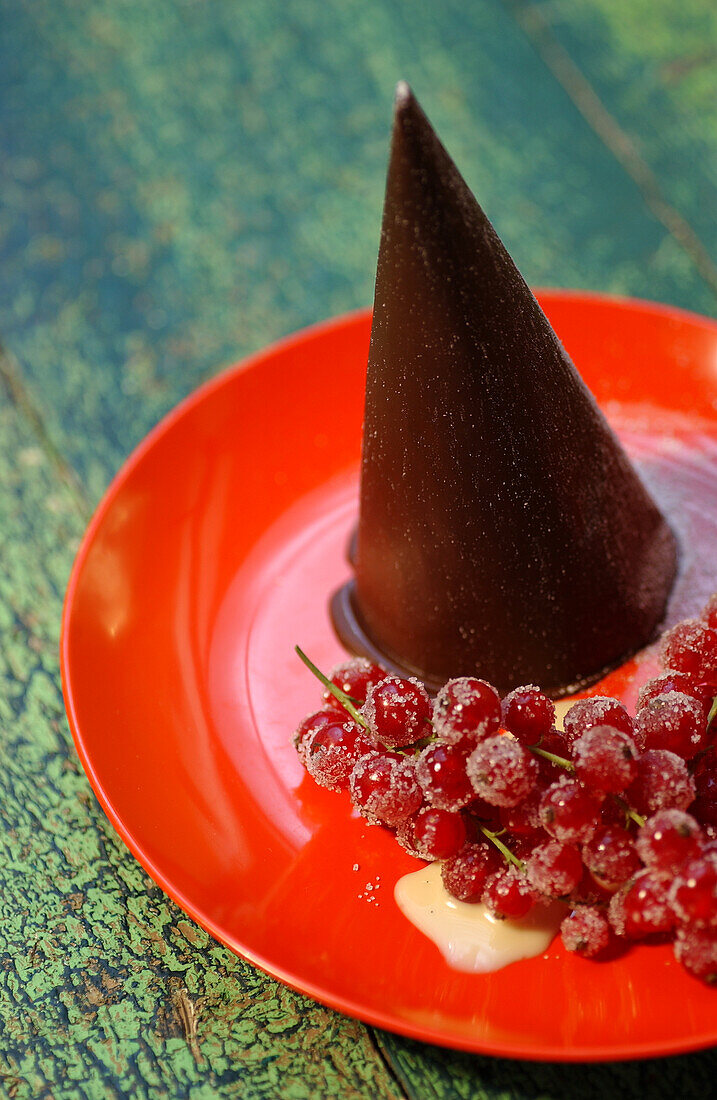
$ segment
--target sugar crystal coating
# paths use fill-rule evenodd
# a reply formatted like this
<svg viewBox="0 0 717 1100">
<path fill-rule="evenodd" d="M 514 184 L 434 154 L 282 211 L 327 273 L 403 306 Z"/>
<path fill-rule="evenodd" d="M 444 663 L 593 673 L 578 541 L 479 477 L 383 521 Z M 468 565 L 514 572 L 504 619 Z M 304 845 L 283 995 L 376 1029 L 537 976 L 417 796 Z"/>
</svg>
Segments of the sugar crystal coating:
<svg viewBox="0 0 717 1100">
<path fill-rule="evenodd" d="M 501 717 L 501 702 L 497 691 L 483 680 L 469 677 L 459 677 L 448 681 L 437 694 L 433 709 L 433 727 L 438 736 L 447 742 L 455 742 L 464 739 L 480 740 L 497 732 Z"/>
<path fill-rule="evenodd" d="M 641 814 L 649 815 L 659 810 L 672 808 L 686 810 L 695 798 L 695 785 L 684 760 L 669 750 L 651 749 L 643 753 L 638 760 L 637 776 L 628 789 L 626 796 L 630 804 Z"/>
<path fill-rule="evenodd" d="M 706 730 L 703 707 L 697 700 L 681 692 L 673 690 L 654 697 L 638 711 L 635 723 L 636 736 L 646 749 L 666 749 L 686 759 L 692 759 L 705 743 Z"/>
<path fill-rule="evenodd" d="M 415 767 L 417 779 L 420 784 L 427 802 L 444 809 L 455 810 L 462 808 L 475 798 L 475 792 L 466 771 L 466 763 L 468 751 L 459 745 L 434 742 L 423 749 L 416 761 Z"/>
<path fill-rule="evenodd" d="M 445 861 L 442 865 L 441 872 L 443 884 L 448 892 L 459 900 L 468 901 L 478 901 L 482 895 L 487 879 L 502 866 L 502 858 L 496 848 L 484 841 L 483 843 L 468 843 L 455 855 Z"/>
<path fill-rule="evenodd" d="M 555 898 L 566 898 L 576 888 L 582 877 L 582 862 L 577 849 L 569 845 L 564 845 L 554 839 L 535 847 L 527 862 L 526 869 L 527 876 L 532 886 L 543 895 Z"/>
<path fill-rule="evenodd" d="M 508 730 L 522 742 L 528 744 L 537 743 L 543 735 L 552 729 L 555 719 L 555 707 L 551 700 L 535 685 L 525 685 L 515 689 L 506 696 L 502 704 L 503 723 Z"/>
<path fill-rule="evenodd" d="M 669 893 L 671 904 L 677 916 L 681 921 L 698 927 L 717 926 L 717 859 L 713 856 L 705 856 L 688 861 L 680 868 L 670 884 Z"/>
<path fill-rule="evenodd" d="M 335 709 L 325 709 L 308 715 L 300 724 L 294 735 L 294 745 L 302 765 L 306 767 L 311 742 L 316 731 L 324 725 L 337 723 L 337 715 Z"/>
<path fill-rule="evenodd" d="M 365 756 L 356 763 L 350 775 L 349 782 L 352 800 L 363 816 L 373 824 L 381 823 L 395 827 L 419 809 L 422 801 L 422 795 L 417 779 L 413 761 L 388 754 L 375 753 Z"/>
<path fill-rule="evenodd" d="M 499 870 L 488 878 L 483 895 L 483 902 L 495 917 L 516 919 L 525 915 L 532 909 L 536 899 L 536 893 L 523 871 L 512 864 Z"/>
<path fill-rule="evenodd" d="M 587 905 L 577 908 L 563 920 L 560 931 L 566 949 L 588 958 L 594 957 L 608 946 L 610 938 L 610 925 L 605 911 L 596 907 Z"/>
<path fill-rule="evenodd" d="M 717 630 L 713 630 L 704 621 L 694 619 L 682 621 L 664 634 L 660 648 L 660 658 L 664 668 L 677 670 L 688 674 L 698 680 L 710 681 L 717 677 Z"/>
<path fill-rule="evenodd" d="M 633 837 L 626 828 L 616 825 L 600 825 L 582 850 L 582 857 L 585 865 L 599 884 L 610 890 L 615 890 L 632 877 L 641 868 L 640 859 L 637 853 Z"/>
<path fill-rule="evenodd" d="M 516 805 L 529 794 L 536 781 L 538 769 L 535 760 L 523 746 L 507 736 L 498 735 L 483 740 L 468 758 L 466 767 L 468 775 L 476 793 L 491 805 L 508 807 Z"/>
<path fill-rule="evenodd" d="M 687 927 L 678 928 L 674 943 L 674 952 L 676 957 L 691 974 L 712 985 L 717 981 L 717 929 L 707 928 Z"/>
<path fill-rule="evenodd" d="M 623 934 L 630 938 L 641 938 L 651 934 L 669 931 L 676 925 L 676 917 L 669 895 L 671 880 L 670 876 L 650 869 L 646 869 L 638 873 L 626 887 L 622 896 Z"/>
<path fill-rule="evenodd" d="M 644 826 L 639 829 L 635 843 L 638 854 L 646 866 L 665 872 L 675 873 L 690 859 L 698 855 L 702 846 L 701 830 L 696 820 L 689 814 L 677 809 L 668 809 L 659 811 L 647 820 Z"/>
<path fill-rule="evenodd" d="M 369 726 L 369 736 L 380 746 L 403 746 L 412 744 L 421 738 L 429 729 L 431 706 L 430 698 L 423 685 L 416 678 L 387 677 L 369 688 L 365 704 L 360 712 Z"/>
<path fill-rule="evenodd" d="M 374 663 L 365 658 L 354 657 L 337 665 L 329 673 L 329 681 L 361 704 L 365 701 L 369 689 L 386 677 L 387 673 Z M 323 694 L 324 706 L 342 709 L 342 705 L 333 693 L 327 687 Z"/>
<path fill-rule="evenodd" d="M 348 785 L 351 772 L 355 764 L 368 749 L 369 745 L 364 736 L 364 729 L 348 719 L 342 723 L 338 715 L 333 723 L 322 724 L 312 736 L 306 754 L 306 768 L 318 784 L 336 790 L 345 789 Z"/>
<path fill-rule="evenodd" d="M 621 793 L 636 776 L 638 751 L 634 739 L 629 735 L 609 725 L 598 725 L 585 731 L 573 741 L 572 752 L 576 774 L 581 781 L 591 789 L 614 793 Z"/>
<path fill-rule="evenodd" d="M 708 601 L 702 613 L 701 618 L 706 622 L 708 626 L 714 630 L 717 630 L 717 592 Z"/>
<path fill-rule="evenodd" d="M 637 702 L 637 710 L 638 714 L 650 701 L 658 696 L 674 691 L 682 693 L 697 699 L 701 702 L 705 702 L 704 693 L 697 682 L 685 673 L 674 670 L 663 673 L 647 681 L 640 689 Z"/>
<path fill-rule="evenodd" d="M 582 734 L 594 727 L 607 725 L 628 734 L 633 733 L 633 722 L 623 703 L 612 697 L 596 696 L 576 701 L 565 716 L 563 725 L 565 738 L 570 746 Z"/>
<path fill-rule="evenodd" d="M 537 746 L 530 738 L 554 713 L 537 687 L 517 688 L 503 714 L 515 728 L 498 732 L 497 694 L 489 684 L 468 678 L 453 680 L 438 709 L 441 720 L 454 707 L 453 741 L 441 738 L 425 717 L 431 710 L 423 686 L 391 676 L 372 687 L 374 729 L 370 732 L 351 720 L 344 708 L 327 707 L 303 720 L 294 738 L 298 756 L 318 782 L 341 790 L 349 782 L 353 802 L 370 823 L 387 825 L 410 854 L 440 862 L 444 888 L 460 901 L 482 900 L 497 917 L 519 918 L 537 901 L 559 898 L 574 908 L 561 927 L 566 947 L 590 958 L 607 946 L 611 927 L 624 938 L 636 940 L 671 934 L 677 955 L 690 972 L 708 982 L 717 980 L 713 949 L 717 936 L 717 746 L 708 716 L 717 687 L 679 670 L 668 670 L 644 686 L 635 724 L 620 703 L 605 697 L 581 700 L 572 709 L 570 749 L 554 728 L 545 729 Z M 406 745 L 377 751 L 377 730 L 385 718 L 396 725 Z M 336 676 L 362 675 L 367 671 L 360 661 Z M 607 714 L 624 729 L 594 722 Z M 544 758 L 543 746 L 556 755 L 552 763 Z M 649 746 L 639 754 L 634 738 Z M 418 713 L 422 723 L 407 732 Z M 703 622 L 700 637 L 711 639 Z M 699 653 L 703 671 L 707 649 Z M 685 634 L 671 635 L 683 645 Z"/>
<path fill-rule="evenodd" d="M 590 839 L 597 827 L 599 811 L 602 799 L 597 792 L 588 791 L 577 780 L 563 776 L 550 785 L 542 795 L 540 806 L 540 818 L 545 830 L 556 839 L 564 843 L 582 843 Z"/>
</svg>

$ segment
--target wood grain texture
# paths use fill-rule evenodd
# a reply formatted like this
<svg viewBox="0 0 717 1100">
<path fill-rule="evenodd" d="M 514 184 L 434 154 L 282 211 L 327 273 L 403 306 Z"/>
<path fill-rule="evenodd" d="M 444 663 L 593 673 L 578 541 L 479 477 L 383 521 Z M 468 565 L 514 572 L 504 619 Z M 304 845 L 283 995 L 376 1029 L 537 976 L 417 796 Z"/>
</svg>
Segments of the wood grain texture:
<svg viewBox="0 0 717 1100">
<path fill-rule="evenodd" d="M 669 0 L 620 2 L 616 0 L 589 0 L 581 4 L 535 0 L 505 0 L 566 92 L 640 188 L 648 205 L 688 252 L 717 297 L 717 228 L 714 217 L 717 201 L 717 7 L 711 0 L 692 0 L 686 5 L 675 5 Z"/>
<path fill-rule="evenodd" d="M 499 1097 L 706 1096 L 716 1068 L 714 1052 L 657 1063 L 577 1069 L 473 1058 L 367 1030 L 287 990 L 213 943 L 151 883 L 113 834 L 78 768 L 63 715 L 56 657 L 60 606 L 71 558 L 91 506 L 130 449 L 175 401 L 224 364 L 306 323 L 371 300 L 393 83 L 408 78 L 530 281 L 635 294 L 713 313 L 716 299 L 703 262 L 645 194 L 644 177 L 631 171 L 585 113 L 539 38 L 548 32 L 659 181 L 663 196 L 714 260 L 713 204 L 717 129 L 713 66 L 708 54 L 714 10 L 709 0 L 627 0 L 555 1 L 531 5 L 453 0 L 241 0 L 35 0 L 7 4 L 0 27 L 0 332 L 15 358 L 0 365 L 10 388 L 0 391 L 0 751 L 3 817 L 0 907 L 0 1094 L 24 1098 L 176 1097 Z M 543 21 L 528 25 L 529 6 Z"/>
<path fill-rule="evenodd" d="M 61 603 L 71 561 L 85 522 L 72 487 L 67 485 L 0 382 L 0 879 L 0 1094 L 24 1100 L 94 1100 L 153 1097 L 334 1097 L 401 1097 L 366 1028 L 285 988 L 213 941 L 162 894 L 118 840 L 95 801 L 72 747 L 61 698 L 57 653 Z"/>
</svg>

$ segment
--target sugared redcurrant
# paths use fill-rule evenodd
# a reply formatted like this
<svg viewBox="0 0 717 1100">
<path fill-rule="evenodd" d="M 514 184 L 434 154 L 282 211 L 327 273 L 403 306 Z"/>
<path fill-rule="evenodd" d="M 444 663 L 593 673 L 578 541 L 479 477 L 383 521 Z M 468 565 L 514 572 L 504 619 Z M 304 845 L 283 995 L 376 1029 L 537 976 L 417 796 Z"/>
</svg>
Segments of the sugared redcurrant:
<svg viewBox="0 0 717 1100">
<path fill-rule="evenodd" d="M 470 677 L 460 677 L 447 682 L 437 695 L 433 710 L 433 723 L 436 733 L 447 742 L 456 742 L 465 738 L 476 742 L 497 732 L 501 719 L 501 703 L 497 691 L 486 681 Z"/>
<path fill-rule="evenodd" d="M 384 679 L 369 689 L 362 713 L 370 728 L 368 734 L 379 746 L 400 747 L 413 744 L 430 731 L 429 723 L 431 708 L 430 699 L 424 687 L 418 681 L 392 676 Z"/>
<path fill-rule="evenodd" d="M 386 671 L 367 659 L 355 657 L 340 664 L 333 669 L 329 676 L 330 681 L 343 692 L 353 698 L 360 705 L 365 702 L 369 689 L 387 676 Z M 342 703 L 326 688 L 323 693 L 323 702 L 325 706 L 344 712 Z"/>
<path fill-rule="evenodd" d="M 524 799 L 536 784 L 538 772 L 537 765 L 529 750 L 507 735 L 495 735 L 480 742 L 468 758 L 467 771 L 475 792 L 485 801 L 497 806 L 514 806 Z"/>
<path fill-rule="evenodd" d="M 695 796 L 695 787 L 684 760 L 668 750 L 652 749 L 643 753 L 638 760 L 637 776 L 626 792 L 626 798 L 630 805 L 641 814 L 648 816 L 662 809 L 687 809 Z"/>
<path fill-rule="evenodd" d="M 441 869 L 442 881 L 447 891 L 454 897 L 463 901 L 476 901 L 481 898 L 487 879 L 502 867 L 503 860 L 497 849 L 491 843 L 466 843 L 458 853 L 443 862 Z"/>
<path fill-rule="evenodd" d="M 605 792 L 616 793 L 623 792 L 636 776 L 638 751 L 632 736 L 608 725 L 593 726 L 574 740 L 572 748 L 573 759 L 576 775 L 585 786 L 591 789 Z"/>
<path fill-rule="evenodd" d="M 583 956 L 587 958 L 591 958 L 598 954 L 608 946 L 610 939 L 610 927 L 605 910 L 594 906 L 585 905 L 576 909 L 562 921 L 560 930 L 564 945 L 567 950 Z"/>
<path fill-rule="evenodd" d="M 552 729 L 555 718 L 555 708 L 552 702 L 537 686 L 527 685 L 515 689 L 506 696 L 502 704 L 503 724 L 518 740 L 525 744 L 535 744 Z"/>
<path fill-rule="evenodd" d="M 703 705 L 694 698 L 678 691 L 672 691 L 655 697 L 639 710 L 636 717 L 636 734 L 645 749 L 665 749 L 687 760 L 695 756 L 704 745 L 706 738 L 706 727 Z"/>
<path fill-rule="evenodd" d="M 364 736 L 365 730 L 349 719 L 341 723 L 338 713 L 332 722 L 323 723 L 314 733 L 309 742 L 305 757 L 305 767 L 318 784 L 336 790 L 341 790 L 347 787 L 352 769 L 361 757 L 373 749 Z"/>
<path fill-rule="evenodd" d="M 629 735 L 633 734 L 633 722 L 625 707 L 617 699 L 610 697 L 597 696 L 576 701 L 564 718 L 564 733 L 566 741 L 570 746 L 582 734 L 596 726 L 607 725 Z"/>
<path fill-rule="evenodd" d="M 422 803 L 422 793 L 416 777 L 414 761 L 393 754 L 373 752 L 361 758 L 355 765 L 351 773 L 349 782 L 352 801 L 362 815 L 371 822 L 396 827 L 419 809 Z"/>
<path fill-rule="evenodd" d="M 563 777 L 549 786 L 541 798 L 540 809 L 540 818 L 545 830 L 556 839 L 567 844 L 583 843 L 590 839 L 598 825 L 600 808 L 602 798 L 598 793 L 589 791 L 576 780 Z"/>
</svg>

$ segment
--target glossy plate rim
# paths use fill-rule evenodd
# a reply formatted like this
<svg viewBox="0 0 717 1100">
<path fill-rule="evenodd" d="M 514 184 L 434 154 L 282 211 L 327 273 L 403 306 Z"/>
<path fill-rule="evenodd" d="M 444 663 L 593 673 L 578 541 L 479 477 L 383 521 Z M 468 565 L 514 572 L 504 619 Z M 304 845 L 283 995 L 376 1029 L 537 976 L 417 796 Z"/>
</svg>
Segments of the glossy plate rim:
<svg viewBox="0 0 717 1100">
<path fill-rule="evenodd" d="M 159 440 L 172 430 L 174 424 L 239 374 L 260 366 L 263 361 L 298 344 L 323 337 L 351 323 L 369 319 L 372 311 L 365 307 L 307 326 L 278 340 L 218 372 L 173 406 L 134 448 L 110 482 L 94 512 L 84 534 L 74 560 L 63 604 L 60 639 L 60 663 L 63 695 L 73 741 L 81 763 L 101 807 L 122 841 L 153 880 L 180 908 L 215 939 L 246 960 L 294 990 L 348 1016 L 399 1035 L 466 1052 L 527 1061 L 577 1063 L 635 1060 L 681 1054 L 704 1049 L 717 1043 L 717 1021 L 712 1034 L 669 1041 L 631 1043 L 628 1050 L 612 1046 L 583 1048 L 579 1047 L 538 1049 L 512 1041 L 476 1042 L 463 1035 L 447 1036 L 445 1030 L 405 1020 L 374 1010 L 272 963 L 271 958 L 255 951 L 224 931 L 223 927 L 172 883 L 172 878 L 153 862 L 113 804 L 111 791 L 106 789 L 95 770 L 91 753 L 76 712 L 75 688 L 69 650 L 69 634 L 77 588 L 91 547 L 122 486 Z M 579 308 L 581 302 L 603 304 L 618 310 L 651 312 L 668 320 L 691 323 L 717 331 L 717 321 L 692 311 L 644 299 L 577 289 L 535 289 L 540 302 L 567 301 Z"/>
</svg>

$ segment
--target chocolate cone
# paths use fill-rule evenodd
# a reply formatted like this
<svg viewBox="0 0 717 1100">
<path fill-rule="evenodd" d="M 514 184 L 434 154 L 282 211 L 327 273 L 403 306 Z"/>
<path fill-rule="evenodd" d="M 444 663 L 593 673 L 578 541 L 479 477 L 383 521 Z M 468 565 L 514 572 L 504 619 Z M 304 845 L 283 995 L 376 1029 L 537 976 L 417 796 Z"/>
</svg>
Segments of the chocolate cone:
<svg viewBox="0 0 717 1100">
<path fill-rule="evenodd" d="M 576 371 L 531 292 L 406 85 L 398 87 L 380 247 L 366 393 L 359 528 L 355 554 L 355 581 L 333 599 L 335 627 L 350 650 L 379 658 L 436 686 L 457 675 L 478 675 L 505 692 L 518 684 L 536 683 L 555 696 L 591 681 L 648 642 L 662 618 L 676 568 L 676 544 L 671 532 Z"/>
</svg>

